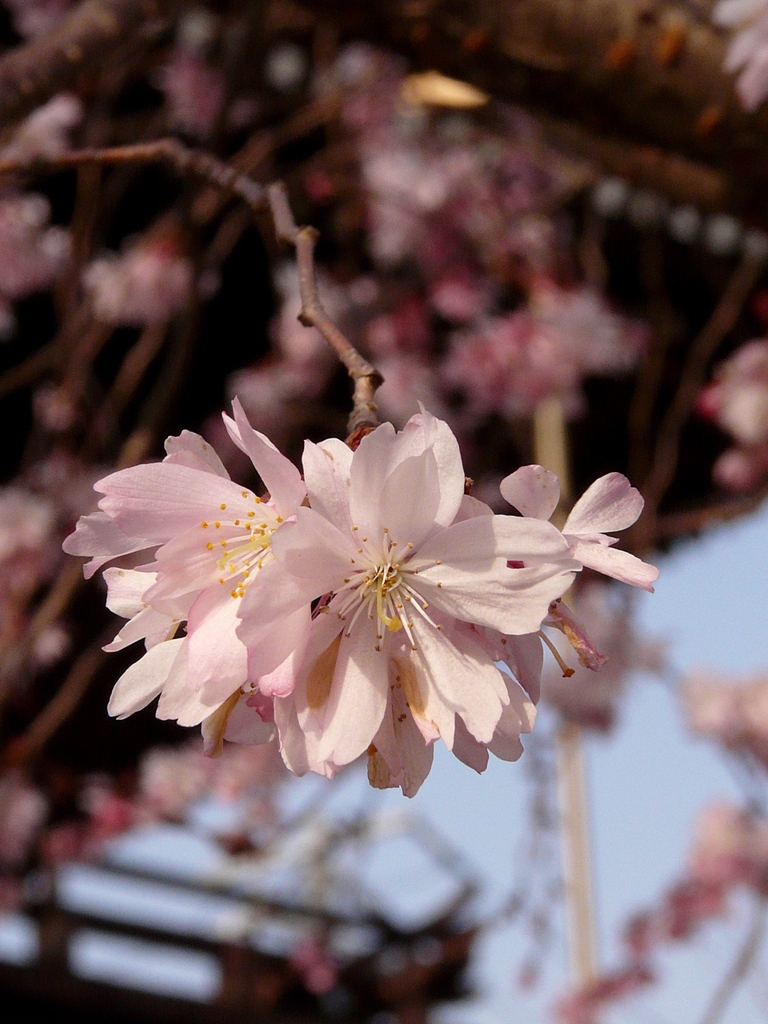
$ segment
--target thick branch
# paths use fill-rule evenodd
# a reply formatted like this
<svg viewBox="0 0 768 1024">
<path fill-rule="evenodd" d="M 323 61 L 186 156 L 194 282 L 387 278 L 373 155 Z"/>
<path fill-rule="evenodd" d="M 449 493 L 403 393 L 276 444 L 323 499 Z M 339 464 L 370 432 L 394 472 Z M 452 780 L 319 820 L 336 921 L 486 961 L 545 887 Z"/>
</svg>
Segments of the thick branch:
<svg viewBox="0 0 768 1024">
<path fill-rule="evenodd" d="M 130 36 L 136 37 L 145 25 L 174 14 L 181 0 L 84 0 L 73 11 L 58 30 L 14 49 L 0 61 L 0 125 L 26 114 L 57 92 L 73 87 L 81 73 L 92 66 L 102 64 Z"/>
<path fill-rule="evenodd" d="M 593 135 L 679 153 L 689 160 L 718 167 L 728 175 L 735 208 L 753 210 L 757 218 L 764 217 L 763 191 L 757 187 L 768 175 L 768 103 L 753 115 L 742 111 L 733 91 L 733 76 L 722 72 L 727 35 L 709 22 L 709 4 L 695 5 L 685 0 L 521 0 L 509 4 L 492 0 L 372 0 L 364 5 L 341 5 L 332 0 L 306 0 L 314 10 L 334 15 L 344 31 L 409 52 L 414 69 L 434 68 L 468 81 L 499 99 L 522 103 L 535 111 L 579 123 Z M 597 152 L 596 159 L 613 155 Z M 681 168 L 669 168 L 676 177 Z"/>
</svg>

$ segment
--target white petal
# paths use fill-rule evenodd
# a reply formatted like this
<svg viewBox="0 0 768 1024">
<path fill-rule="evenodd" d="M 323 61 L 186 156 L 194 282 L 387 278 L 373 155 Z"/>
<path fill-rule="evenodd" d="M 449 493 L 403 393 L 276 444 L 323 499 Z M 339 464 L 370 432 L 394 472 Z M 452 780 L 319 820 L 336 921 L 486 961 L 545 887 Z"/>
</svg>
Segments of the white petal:
<svg viewBox="0 0 768 1024">
<path fill-rule="evenodd" d="M 291 575 L 316 582 L 314 597 L 341 586 L 354 561 L 358 559 L 357 548 L 350 536 L 345 536 L 334 526 L 312 509 L 302 507 L 297 510 L 295 523 L 287 523 L 273 534 L 272 550 L 275 557 Z"/>
<path fill-rule="evenodd" d="M 187 630 L 189 661 L 187 673 L 187 682 L 190 688 L 200 692 L 204 701 L 208 703 L 220 702 L 247 681 L 247 652 L 245 646 L 237 636 L 239 598 L 231 596 L 229 588 L 225 585 L 217 588 L 210 588 L 202 592 L 190 609 Z"/>
<path fill-rule="evenodd" d="M 195 469 L 213 473 L 225 479 L 230 479 L 229 474 L 212 446 L 202 437 L 198 434 L 185 429 L 180 435 L 168 437 L 165 443 L 165 448 L 167 455 L 164 461 L 188 466 Z"/>
<path fill-rule="evenodd" d="M 191 727 L 200 724 L 221 706 L 223 700 L 206 701 L 200 692 L 193 689 L 189 686 L 187 678 L 188 660 L 188 646 L 184 637 L 184 645 L 163 688 L 156 712 L 157 718 L 163 720 L 176 720 L 180 726 Z"/>
<path fill-rule="evenodd" d="M 519 469 L 502 480 L 500 486 L 501 493 L 505 500 L 523 515 L 538 519 L 549 520 L 557 507 L 560 499 L 560 484 L 556 474 L 538 465 L 528 465 Z"/>
<path fill-rule="evenodd" d="M 339 766 L 349 763 L 365 751 L 377 732 L 386 708 L 388 689 L 388 657 L 385 650 L 376 651 L 376 624 L 363 615 L 356 625 L 351 636 L 342 635 L 333 679 L 327 702 L 316 713 L 321 730 L 318 746 L 318 758 L 323 761 L 332 761 Z"/>
<path fill-rule="evenodd" d="M 233 400 L 234 421 L 224 413 L 224 421 L 228 431 L 233 440 L 249 457 L 270 494 L 271 503 L 283 517 L 292 515 L 305 497 L 306 489 L 298 469 L 284 456 L 278 450 L 266 436 L 254 430 L 251 426 L 238 399 Z"/>
<path fill-rule="evenodd" d="M 156 573 L 116 568 L 106 569 L 103 577 L 107 585 L 108 593 L 106 604 L 107 608 L 115 614 L 128 619 L 132 618 L 145 608 L 143 596 L 156 579 Z"/>
<path fill-rule="evenodd" d="M 565 536 L 620 531 L 632 525 L 638 518 L 644 505 L 644 501 L 639 491 L 631 485 L 628 479 L 620 473 L 610 473 L 600 478 L 593 483 L 575 504 L 563 528 Z"/>
<path fill-rule="evenodd" d="M 161 613 L 150 607 L 145 607 L 125 624 L 110 644 L 104 646 L 103 650 L 113 652 L 124 648 L 142 639 L 147 639 L 147 650 L 161 642 L 170 639 L 171 629 L 175 633 L 176 622 L 168 616 Z"/>
<path fill-rule="evenodd" d="M 641 560 L 630 553 L 590 541 L 578 541 L 572 545 L 573 557 L 589 568 L 634 586 L 653 592 L 653 583 L 658 578 L 659 572 L 657 568 Z"/>
<path fill-rule="evenodd" d="M 420 455 L 411 457 L 401 462 L 387 478 L 381 494 L 380 523 L 390 531 L 390 540 L 399 544 L 402 550 L 408 542 L 417 547 L 435 529 L 437 512 L 440 501 L 438 473 L 436 461 L 432 451 L 428 450 Z"/>
<path fill-rule="evenodd" d="M 351 462 L 353 454 L 350 448 L 339 439 L 330 439 L 317 446 L 309 441 L 305 442 L 303 458 L 302 462 L 310 505 L 317 513 L 330 522 L 344 534 L 348 534 L 352 523 L 349 507 L 349 479 Z"/>
<path fill-rule="evenodd" d="M 112 692 L 108 706 L 108 712 L 111 716 L 123 719 L 146 706 L 159 694 L 166 683 L 184 642 L 183 638 L 168 641 L 154 647 L 128 669 L 117 682 Z"/>
<path fill-rule="evenodd" d="M 278 730 L 281 755 L 286 765 L 294 775 L 302 776 L 310 770 L 312 764 L 317 763 L 317 742 L 315 738 L 304 733 L 299 724 L 294 694 L 287 697 L 275 699 L 275 724 Z"/>
<path fill-rule="evenodd" d="M 455 632 L 450 639 L 445 631 L 437 631 L 423 620 L 415 617 L 412 629 L 417 648 L 414 658 L 429 683 L 430 693 L 424 717 L 430 717 L 432 697 L 441 700 L 445 706 L 462 717 L 470 733 L 481 742 L 488 742 L 491 738 L 504 706 L 508 701 L 508 694 L 499 670 L 485 651 L 466 637 Z"/>
<path fill-rule="evenodd" d="M 184 530 L 209 519 L 221 503 L 242 504 L 242 487 L 229 480 L 225 480 L 211 473 L 171 463 L 155 463 L 135 466 L 114 473 L 95 483 L 95 489 L 105 494 L 98 505 L 126 535 L 150 539 L 143 546 L 166 541 Z"/>
</svg>

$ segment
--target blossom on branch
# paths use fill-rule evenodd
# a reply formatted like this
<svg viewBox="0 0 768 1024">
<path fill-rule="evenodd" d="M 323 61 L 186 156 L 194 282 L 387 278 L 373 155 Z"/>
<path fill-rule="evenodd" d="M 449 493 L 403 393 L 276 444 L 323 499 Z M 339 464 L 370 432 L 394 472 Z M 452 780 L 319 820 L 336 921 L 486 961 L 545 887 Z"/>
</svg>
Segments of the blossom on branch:
<svg viewBox="0 0 768 1024">
<path fill-rule="evenodd" d="M 338 440 L 305 445 L 304 470 L 310 504 L 273 538 L 274 561 L 255 579 L 241 605 L 239 635 L 250 649 L 250 677 L 263 675 L 260 648 L 264 638 L 297 609 L 319 599 L 308 635 L 295 634 L 296 650 L 306 647 L 292 692 L 275 698 L 275 716 L 285 761 L 297 775 L 312 770 L 328 775 L 368 751 L 370 781 L 377 787 L 398 786 L 412 796 L 428 773 L 432 758 L 431 743 L 440 736 L 459 758 L 482 770 L 490 750 L 510 759 L 520 755 L 519 735 L 533 726 L 533 705 L 517 681 L 497 667 L 509 634 L 522 645 L 504 659 L 523 676 L 530 654 L 522 638 L 537 633 L 550 603 L 567 589 L 577 568 L 561 535 L 551 524 L 531 519 L 493 515 L 485 505 L 464 495 L 465 477 L 456 439 L 446 424 L 425 413 L 412 417 L 401 433 L 386 423 L 364 438 L 354 453 Z"/>
</svg>

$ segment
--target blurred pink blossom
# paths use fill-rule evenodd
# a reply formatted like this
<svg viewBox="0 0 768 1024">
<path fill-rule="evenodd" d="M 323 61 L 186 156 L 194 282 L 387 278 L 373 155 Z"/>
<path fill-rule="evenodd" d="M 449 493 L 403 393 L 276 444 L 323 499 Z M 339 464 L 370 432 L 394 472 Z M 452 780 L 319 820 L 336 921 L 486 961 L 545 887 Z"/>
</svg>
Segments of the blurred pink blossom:
<svg viewBox="0 0 768 1024">
<path fill-rule="evenodd" d="M 697 407 L 701 415 L 713 421 L 736 440 L 737 447 L 726 452 L 717 460 L 713 469 L 714 480 L 731 491 L 748 491 L 757 486 L 768 474 L 768 339 L 756 339 L 742 346 L 716 369 L 712 381 L 699 395 Z"/>
<path fill-rule="evenodd" d="M 731 749 L 747 751 L 768 769 L 768 677 L 756 676 L 741 679 L 715 676 L 701 672 L 686 679 L 683 694 L 684 704 L 690 727 L 696 732 L 716 740 Z"/>
<path fill-rule="evenodd" d="M 21 36 L 28 37 L 33 37 L 45 34 L 56 28 L 67 15 L 76 0 L 5 0 L 5 6 L 10 10 L 14 27 Z"/>
<path fill-rule="evenodd" d="M 734 30 L 728 46 L 724 67 L 725 72 L 740 72 L 736 85 L 736 92 L 745 110 L 754 111 L 768 95 L 768 3 L 764 0 L 719 0 L 712 12 L 712 18 L 715 24 Z"/>
<path fill-rule="evenodd" d="M 10 142 L 0 150 L 0 156 L 4 159 L 14 159 L 24 161 L 31 161 L 37 158 L 55 158 L 70 148 L 70 134 L 72 129 L 81 122 L 83 114 L 82 102 L 75 96 L 67 93 L 62 93 L 55 96 L 28 116 L 14 132 Z"/>
<path fill-rule="evenodd" d="M 181 253 L 173 235 L 160 231 L 129 245 L 119 254 L 109 254 L 93 260 L 83 272 L 83 284 L 90 297 L 97 317 L 114 325 L 136 326 L 163 323 L 181 311 L 190 298 L 193 282 L 193 270 L 191 262 Z"/>
</svg>

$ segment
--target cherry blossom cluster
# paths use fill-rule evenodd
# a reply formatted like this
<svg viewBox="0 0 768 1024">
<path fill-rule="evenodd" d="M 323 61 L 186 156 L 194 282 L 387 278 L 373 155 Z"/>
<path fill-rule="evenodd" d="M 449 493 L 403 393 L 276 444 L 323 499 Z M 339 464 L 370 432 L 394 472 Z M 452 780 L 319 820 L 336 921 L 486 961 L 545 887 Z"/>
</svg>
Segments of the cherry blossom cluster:
<svg viewBox="0 0 768 1024">
<path fill-rule="evenodd" d="M 502 481 L 501 494 L 521 515 L 494 515 L 488 506 L 465 493 L 465 476 L 457 441 L 447 424 L 422 411 L 399 432 L 387 423 L 364 435 L 355 451 L 337 439 L 304 444 L 303 474 L 250 425 L 238 401 L 224 421 L 232 441 L 249 457 L 269 493 L 263 496 L 232 481 L 216 453 L 200 436 L 187 432 L 167 440 L 165 461 L 118 471 L 97 482 L 99 511 L 82 518 L 64 546 L 69 553 L 89 556 L 86 577 L 117 557 L 131 560 L 105 570 L 109 609 L 128 620 L 107 651 L 143 641 L 147 652 L 116 682 L 109 713 L 125 718 L 158 697 L 157 715 L 187 726 L 201 725 L 207 753 L 218 753 L 224 740 L 259 744 L 278 734 L 283 761 L 297 775 L 312 771 L 328 776 L 367 752 L 370 783 L 379 788 L 398 786 L 413 796 L 430 770 L 434 741 L 440 737 L 459 759 L 482 772 L 491 753 L 508 761 L 521 756 L 520 735 L 532 729 L 542 663 L 540 629 L 550 610 L 584 566 L 650 590 L 658 570 L 616 547 L 605 531 L 626 529 L 640 514 L 643 499 L 620 473 L 600 478 L 576 504 L 561 532 L 548 521 L 560 501 L 557 477 L 538 466 L 522 467 Z"/>
<path fill-rule="evenodd" d="M 742 346 L 716 369 L 713 381 L 700 393 L 697 410 L 704 416 L 714 421 L 734 439 L 736 446 L 722 454 L 714 464 L 713 475 L 717 483 L 733 491 L 750 491 L 763 482 L 768 474 L 768 340 L 758 338 Z"/>
<path fill-rule="evenodd" d="M 728 678 L 700 673 L 686 679 L 684 691 L 685 708 L 689 724 L 695 732 L 716 740 L 729 749 L 736 751 L 745 751 L 764 767 L 768 768 L 768 678 L 761 676 L 746 678 Z"/>
</svg>

